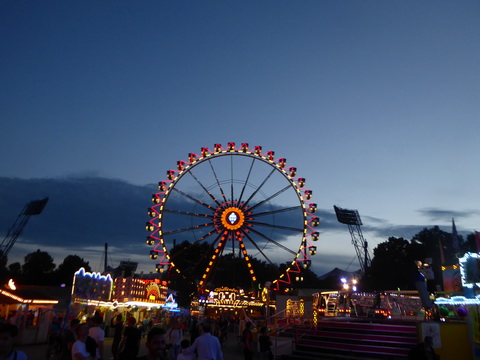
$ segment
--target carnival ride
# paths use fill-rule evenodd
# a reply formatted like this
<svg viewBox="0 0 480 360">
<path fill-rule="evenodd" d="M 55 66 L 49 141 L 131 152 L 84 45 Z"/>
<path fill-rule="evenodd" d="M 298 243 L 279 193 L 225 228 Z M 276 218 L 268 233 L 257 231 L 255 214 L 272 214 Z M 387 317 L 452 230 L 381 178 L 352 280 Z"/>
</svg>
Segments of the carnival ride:
<svg viewBox="0 0 480 360">
<path fill-rule="evenodd" d="M 47 197 L 41 200 L 34 200 L 26 203 L 22 210 L 19 214 L 3 240 L 0 245 L 0 256 L 7 257 L 13 246 L 17 240 L 23 232 L 25 227 L 29 221 L 32 216 L 41 214 L 47 203 L 49 198 Z"/>
<path fill-rule="evenodd" d="M 371 258 L 368 249 L 368 243 L 365 239 L 362 232 L 361 228 L 362 222 L 359 214 L 357 210 L 351 210 L 343 209 L 335 205 L 334 208 L 337 218 L 340 223 L 347 225 L 350 234 L 352 239 L 352 244 L 353 244 L 358 258 L 362 273 L 365 274 L 366 269 L 371 266 Z"/>
<path fill-rule="evenodd" d="M 305 188 L 305 178 L 298 177 L 296 167 L 287 167 L 285 158 L 276 159 L 273 151 L 263 152 L 261 145 L 250 149 L 247 143 L 242 143 L 239 148 L 231 141 L 225 149 L 219 144 L 215 144 L 212 150 L 203 146 L 199 154 L 189 153 L 187 161 L 178 161 L 176 170 L 167 170 L 167 180 L 158 182 L 158 192 L 152 195 L 153 206 L 148 209 L 148 214 L 152 219 L 145 224 L 150 234 L 145 241 L 154 248 L 150 252 L 150 257 L 157 260 L 156 272 L 170 271 L 185 275 L 194 267 L 203 266 L 202 275 L 196 284 L 199 290 L 205 289 L 222 255 L 229 254 L 244 261 L 253 283 L 258 282 L 252 263 L 252 258 L 256 258 L 276 268 L 278 276 L 271 280 L 271 290 L 283 290 L 291 284 L 292 278 L 311 266 L 310 256 L 317 254 L 313 242 L 318 240 L 320 234 L 315 229 L 319 224 L 319 219 L 315 214 L 317 205 L 311 201 L 312 191 Z M 206 255 L 198 253 L 198 261 L 191 263 L 182 262 L 182 255 L 197 244 L 209 247 Z M 177 252 L 179 243 L 185 247 Z M 179 235 L 183 240 L 177 242 Z"/>
</svg>

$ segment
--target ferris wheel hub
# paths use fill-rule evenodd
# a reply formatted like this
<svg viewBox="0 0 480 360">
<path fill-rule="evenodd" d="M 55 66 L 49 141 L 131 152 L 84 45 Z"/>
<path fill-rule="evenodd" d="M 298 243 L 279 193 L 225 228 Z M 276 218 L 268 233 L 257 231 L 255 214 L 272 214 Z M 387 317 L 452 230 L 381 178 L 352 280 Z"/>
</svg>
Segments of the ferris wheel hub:
<svg viewBox="0 0 480 360">
<path fill-rule="evenodd" d="M 228 230 L 236 230 L 240 228 L 244 225 L 245 220 L 245 216 L 243 211 L 239 208 L 235 207 L 231 207 L 224 209 L 221 215 L 221 221 L 223 226 Z"/>
</svg>

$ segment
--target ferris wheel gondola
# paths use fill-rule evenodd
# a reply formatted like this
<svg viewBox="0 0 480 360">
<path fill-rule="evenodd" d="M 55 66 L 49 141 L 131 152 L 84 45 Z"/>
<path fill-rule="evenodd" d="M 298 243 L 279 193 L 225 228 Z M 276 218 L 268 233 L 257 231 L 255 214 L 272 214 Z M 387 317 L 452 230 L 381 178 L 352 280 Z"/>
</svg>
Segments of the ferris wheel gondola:
<svg viewBox="0 0 480 360">
<path fill-rule="evenodd" d="M 262 146 L 255 146 L 251 151 L 247 143 L 242 143 L 239 148 L 231 141 L 224 149 L 221 144 L 215 144 L 212 150 L 203 146 L 199 154 L 189 152 L 187 161 L 178 161 L 176 170 L 167 170 L 166 180 L 158 182 L 158 192 L 152 195 L 153 204 L 148 210 L 148 214 L 152 219 L 145 224 L 150 234 L 145 242 L 152 247 L 150 258 L 157 260 L 156 269 L 159 273 L 168 270 L 183 274 L 194 264 L 185 265 L 181 260 L 182 251 L 173 251 L 182 242 L 176 240 L 180 237 L 187 247 L 201 244 L 208 245 L 207 261 L 198 263 L 203 265 L 202 275 L 198 282 L 199 289 L 204 289 L 221 256 L 228 253 L 243 259 L 253 282 L 258 281 L 251 259 L 255 258 L 276 267 L 279 271 L 275 279 L 270 279 L 273 289 L 288 288 L 294 275 L 311 266 L 310 256 L 316 255 L 317 248 L 311 243 L 318 240 L 320 234 L 315 229 L 320 223 L 315 213 L 318 206 L 311 201 L 312 191 L 305 188 L 306 182 L 305 178 L 297 176 L 297 168 L 287 167 L 285 158 L 276 159 L 273 151 L 262 152 Z"/>
</svg>

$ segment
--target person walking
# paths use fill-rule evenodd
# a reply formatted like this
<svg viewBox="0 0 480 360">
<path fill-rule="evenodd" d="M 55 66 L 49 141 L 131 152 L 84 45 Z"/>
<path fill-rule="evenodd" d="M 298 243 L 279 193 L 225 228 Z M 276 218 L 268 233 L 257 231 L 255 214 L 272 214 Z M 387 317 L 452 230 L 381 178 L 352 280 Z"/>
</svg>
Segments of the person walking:
<svg viewBox="0 0 480 360">
<path fill-rule="evenodd" d="M 202 326 L 203 334 L 195 339 L 194 343 L 184 352 L 191 354 L 197 351 L 197 360 L 223 360 L 223 355 L 219 339 L 211 334 L 211 324 L 209 321 L 205 321 Z"/>
<path fill-rule="evenodd" d="M 124 329 L 123 320 L 122 314 L 118 314 L 115 319 L 115 322 L 112 327 L 114 328 L 114 333 L 111 350 L 114 360 L 118 360 L 119 358 L 119 347 L 122 337 Z"/>
<path fill-rule="evenodd" d="M 146 346 L 148 351 L 147 355 L 137 358 L 137 360 L 167 360 L 166 347 L 166 338 L 165 329 L 158 327 L 152 327 L 147 334 Z M 136 358 L 132 358 L 131 360 Z"/>
<path fill-rule="evenodd" d="M 72 360 L 96 360 L 96 347 L 90 348 L 87 344 L 88 331 L 89 331 L 87 323 L 83 323 L 78 325 L 76 331 L 77 339 L 74 343 L 72 347 Z"/>
<path fill-rule="evenodd" d="M 244 359 L 247 360 L 253 360 L 253 355 L 254 351 L 253 344 L 253 335 L 251 330 L 252 326 L 252 322 L 247 322 L 245 326 L 245 328 L 242 335 L 242 340 L 244 355 Z"/>
<path fill-rule="evenodd" d="M 138 354 L 140 346 L 141 335 L 141 331 L 136 327 L 136 319 L 132 316 L 127 319 L 127 326 L 124 331 L 124 334 L 119 347 L 120 353 L 119 360 L 131 360 L 136 358 Z"/>
<path fill-rule="evenodd" d="M 103 318 L 99 315 L 96 315 L 92 320 L 92 327 L 90 327 L 88 335 L 95 340 L 97 344 L 96 355 L 97 359 L 99 360 L 103 360 L 104 354 L 104 343 L 105 333 L 101 326 L 103 322 Z"/>
<path fill-rule="evenodd" d="M 271 350 L 272 342 L 267 332 L 267 327 L 263 326 L 260 330 L 259 341 L 260 355 L 262 360 L 272 360 L 273 358 L 273 354 Z"/>
<path fill-rule="evenodd" d="M 79 324 L 80 324 L 80 320 L 75 318 L 70 321 L 69 328 L 64 331 L 63 340 L 63 355 L 62 359 L 65 360 L 72 360 L 72 347 L 74 343 L 76 340 L 76 330 Z"/>
<path fill-rule="evenodd" d="M 172 326 L 169 331 L 168 334 L 168 341 L 170 345 L 170 356 L 171 360 L 176 360 L 179 353 L 180 353 L 181 347 L 181 342 L 183 339 L 183 332 L 178 321 L 177 322 L 176 320 L 172 322 Z"/>
<path fill-rule="evenodd" d="M 191 335 L 190 341 L 192 344 L 199 335 L 198 323 L 196 318 L 193 318 L 191 322 L 190 333 L 190 337 Z"/>
</svg>

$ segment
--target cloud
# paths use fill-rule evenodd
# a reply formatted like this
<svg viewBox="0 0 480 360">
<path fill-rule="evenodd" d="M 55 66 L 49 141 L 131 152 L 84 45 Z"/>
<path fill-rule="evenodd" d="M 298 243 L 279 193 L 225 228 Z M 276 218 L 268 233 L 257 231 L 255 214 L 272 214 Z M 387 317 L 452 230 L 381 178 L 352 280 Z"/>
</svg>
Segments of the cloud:
<svg viewBox="0 0 480 360">
<path fill-rule="evenodd" d="M 425 208 L 417 211 L 424 216 L 434 221 L 440 221 L 445 222 L 445 218 L 449 220 L 453 218 L 466 218 L 479 215 L 480 211 L 476 210 L 457 211 L 441 209 L 431 208 Z"/>
<path fill-rule="evenodd" d="M 143 240 L 146 236 L 143 225 L 146 218 L 146 211 L 151 193 L 154 192 L 154 187 L 133 185 L 120 180 L 91 177 L 77 178 L 70 178 L 37 179 L 0 178 L 0 193 L 2 212 L 0 216 L 0 232 L 4 237 L 27 202 L 48 196 L 49 200 L 42 214 L 31 217 L 16 245 L 13 247 L 26 250 L 31 246 L 31 252 L 42 246 L 64 250 L 65 255 L 101 249 L 108 242 L 112 249 L 120 250 L 122 254 L 137 254 L 146 250 Z"/>
<path fill-rule="evenodd" d="M 138 266 L 146 271 L 154 268 L 154 262 L 149 259 L 148 254 L 151 248 L 146 245 L 144 240 L 148 234 L 144 229 L 144 225 L 147 220 L 147 208 L 151 206 L 150 197 L 157 190 L 155 185 L 137 186 L 121 180 L 95 177 L 71 177 L 60 178 L 26 179 L 0 177 L 0 198 L 2 211 L 0 215 L 0 236 L 5 236 L 26 203 L 32 200 L 42 199 L 48 196 L 49 200 L 42 214 L 31 217 L 22 235 L 17 241 L 9 255 L 11 261 L 23 261 L 23 257 L 29 253 L 38 249 L 51 253 L 57 265 L 62 262 L 64 257 L 71 254 L 82 256 L 93 265 L 103 261 L 104 244 L 108 243 L 109 252 L 115 261 L 113 265 L 120 260 L 129 259 L 141 262 Z M 316 215 L 321 219 L 320 232 L 333 232 L 341 229 L 346 231 L 343 225 L 337 222 L 334 214 L 326 210 L 319 209 Z M 274 239 L 279 242 L 291 243 L 291 233 L 278 231 Z M 277 213 L 275 221 L 287 226 L 292 220 L 288 218 L 289 212 Z M 299 242 L 288 244 L 295 252 L 298 248 Z M 274 210 L 280 206 L 273 204 L 270 210 Z M 169 201 L 180 201 L 172 197 Z M 268 234 L 268 228 L 261 230 Z M 181 209 L 181 204 L 176 208 Z"/>
<path fill-rule="evenodd" d="M 27 179 L 0 177 L 0 236 L 4 237 L 28 201 L 49 197 L 49 201 L 42 214 L 31 217 L 22 235 L 12 249 L 9 255 L 10 262 L 17 261 L 23 262 L 23 257 L 29 253 L 38 249 L 49 252 L 54 258 L 58 266 L 67 255 L 78 255 L 89 261 L 94 270 L 100 270 L 103 261 L 105 243 L 108 243 L 109 264 L 115 266 L 122 260 L 139 261 L 139 270 L 153 271 L 155 262 L 149 259 L 148 253 L 151 249 L 144 241 L 148 234 L 143 227 L 148 218 L 147 210 L 151 204 L 150 197 L 157 191 L 155 184 L 139 186 L 121 180 L 86 176 L 57 178 Z M 318 252 L 314 260 L 313 269 L 320 274 L 330 271 L 334 267 L 357 267 L 352 261 L 354 252 L 347 226 L 338 222 L 332 207 L 328 209 L 318 209 L 316 215 L 320 218 Z M 362 230 L 372 249 L 380 242 L 386 241 L 390 236 L 402 237 L 409 239 L 424 228 L 432 225 L 393 225 L 380 218 L 365 217 Z M 296 251 L 300 244 L 290 232 L 279 232 L 272 238 Z M 464 213 L 456 212 L 446 212 L 436 209 L 425 209 L 421 211 L 432 216 L 454 217 Z M 292 220 L 288 218 L 289 212 L 281 212 L 275 215 L 278 223 L 288 225 Z M 279 202 L 270 206 L 271 211 L 282 207 Z M 266 247 L 272 257 L 279 250 Z M 171 197 L 172 204 L 180 199 Z M 183 205 L 175 204 L 176 209 L 181 209 Z M 176 240 L 182 240 L 181 234 Z"/>
</svg>

